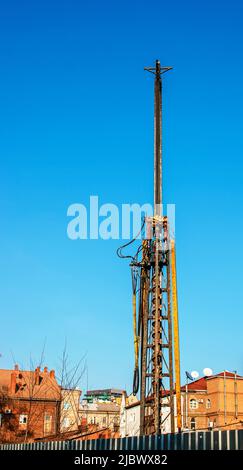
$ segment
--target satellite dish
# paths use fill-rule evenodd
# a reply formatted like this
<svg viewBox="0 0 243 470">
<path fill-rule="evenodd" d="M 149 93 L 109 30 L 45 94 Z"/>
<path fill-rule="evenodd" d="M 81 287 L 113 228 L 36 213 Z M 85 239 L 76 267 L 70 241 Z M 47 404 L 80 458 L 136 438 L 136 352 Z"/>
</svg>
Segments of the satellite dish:
<svg viewBox="0 0 243 470">
<path fill-rule="evenodd" d="M 204 376 L 212 376 L 213 372 L 211 368 L 204 368 L 203 371 Z"/>
<path fill-rule="evenodd" d="M 192 370 L 191 375 L 193 378 L 193 379 L 197 379 L 199 377 L 199 373 L 197 371 L 193 371 Z"/>
</svg>

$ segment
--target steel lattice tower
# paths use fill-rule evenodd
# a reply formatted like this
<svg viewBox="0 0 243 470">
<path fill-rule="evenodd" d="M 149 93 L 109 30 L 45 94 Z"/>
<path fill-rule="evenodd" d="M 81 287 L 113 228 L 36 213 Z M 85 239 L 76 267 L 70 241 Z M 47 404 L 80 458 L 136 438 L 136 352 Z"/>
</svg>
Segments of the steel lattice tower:
<svg viewBox="0 0 243 470">
<path fill-rule="evenodd" d="M 181 431 L 180 363 L 177 297 L 175 257 L 175 245 L 174 240 L 170 240 L 168 217 L 162 214 L 162 75 L 172 67 L 161 67 L 160 62 L 156 61 L 155 67 L 144 68 L 154 75 L 154 209 L 153 216 L 146 217 L 143 225 L 146 231 L 141 246 L 133 257 L 131 263 L 133 287 L 134 345 L 135 353 L 135 365 L 133 390 L 134 395 L 139 391 L 139 374 L 140 376 L 140 435 L 164 433 L 164 422 L 170 420 L 170 431 L 175 432 L 175 420 L 174 399 L 176 395 L 177 427 Z M 123 257 L 121 250 L 135 240 L 118 249 L 118 256 Z M 174 371 L 176 380 L 174 385 Z"/>
<path fill-rule="evenodd" d="M 155 68 L 145 68 L 155 75 L 154 86 L 154 216 L 146 219 L 147 238 L 144 242 L 142 267 L 144 306 L 142 318 L 141 345 L 141 413 L 140 418 L 141 434 L 161 433 L 163 428 L 163 422 L 168 416 L 168 411 L 164 417 L 163 404 L 169 409 L 171 425 L 171 432 L 174 432 L 173 365 L 173 348 L 171 303 L 169 234 L 167 217 L 162 217 L 162 74 L 168 71 L 172 67 L 161 67 L 157 60 Z M 163 398 L 167 392 L 167 398 Z"/>
</svg>

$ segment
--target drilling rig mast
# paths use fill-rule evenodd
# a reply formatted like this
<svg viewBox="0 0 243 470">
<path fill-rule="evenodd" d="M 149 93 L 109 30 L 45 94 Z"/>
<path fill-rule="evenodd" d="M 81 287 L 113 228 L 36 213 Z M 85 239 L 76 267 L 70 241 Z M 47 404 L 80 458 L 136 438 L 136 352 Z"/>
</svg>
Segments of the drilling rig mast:
<svg viewBox="0 0 243 470">
<path fill-rule="evenodd" d="M 179 347 L 178 316 L 176 282 L 175 251 L 174 241 L 170 242 L 169 222 L 167 216 L 163 215 L 162 190 L 162 75 L 173 67 L 161 67 L 160 62 L 156 61 L 155 67 L 149 67 L 144 69 L 154 74 L 154 209 L 153 216 L 145 217 L 143 226 L 146 232 L 141 245 L 131 262 L 133 293 L 134 337 L 135 363 L 133 390 L 134 395 L 138 392 L 140 383 L 140 435 L 165 433 L 165 422 L 170 421 L 170 431 L 175 433 L 175 418 L 174 399 L 176 395 L 177 428 L 180 432 L 181 426 L 180 368 Z M 129 244 L 126 244 L 118 250 L 118 256 L 124 257 L 121 250 Z M 176 379 L 176 383 L 174 388 L 174 371 Z M 139 364 L 139 352 L 140 354 L 140 367 Z"/>
</svg>

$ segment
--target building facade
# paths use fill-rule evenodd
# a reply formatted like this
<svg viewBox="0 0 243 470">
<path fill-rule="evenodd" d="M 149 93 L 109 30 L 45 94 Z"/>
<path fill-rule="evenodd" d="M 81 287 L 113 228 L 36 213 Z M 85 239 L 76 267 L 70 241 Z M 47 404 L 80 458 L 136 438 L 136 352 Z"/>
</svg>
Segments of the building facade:
<svg viewBox="0 0 243 470">
<path fill-rule="evenodd" d="M 120 410 L 120 435 L 122 438 L 128 436 L 139 436 L 140 432 L 140 401 L 137 400 L 135 396 L 133 400 L 128 399 L 124 393 L 123 395 Z"/>
<path fill-rule="evenodd" d="M 63 433 L 74 431 L 78 431 L 81 424 L 81 421 L 79 413 L 80 404 L 81 390 L 77 389 L 62 389 L 61 394 L 62 402 L 61 400 L 60 421 L 60 432 Z"/>
<path fill-rule="evenodd" d="M 108 389 L 88 390 L 87 391 L 84 397 L 84 398 L 88 403 L 101 402 L 114 402 L 120 404 L 121 402 L 122 396 L 124 392 L 123 390 L 112 388 Z"/>
<path fill-rule="evenodd" d="M 181 388 L 182 418 L 182 431 L 194 430 L 225 429 L 243 429 L 243 377 L 233 373 L 226 371 L 210 377 L 204 377 L 189 383 Z M 140 401 L 129 403 L 123 397 L 120 410 L 120 431 L 121 437 L 132 436 L 138 436 L 140 432 Z M 169 408 L 166 407 L 167 398 L 166 395 L 162 398 L 164 418 L 162 433 L 171 433 L 169 414 Z M 175 412 L 175 430 L 177 430 L 177 417 Z M 174 400 L 174 407 L 176 412 L 176 397 Z"/>
<path fill-rule="evenodd" d="M 7 441 L 29 440 L 39 438 L 44 438 L 48 436 L 59 432 L 60 416 L 61 393 L 60 388 L 56 380 L 54 370 L 48 371 L 46 366 L 42 372 L 38 366 L 34 371 L 23 371 L 16 365 L 14 370 L 0 370 L 0 439 L 2 442 Z"/>
<path fill-rule="evenodd" d="M 96 430 L 109 429 L 112 431 L 117 432 L 120 426 L 120 406 L 116 403 L 102 403 L 98 402 L 94 403 L 89 403 L 84 400 L 81 404 L 79 412 L 80 420 L 82 427 L 83 431 L 85 431 L 85 427 L 86 425 L 87 432 Z"/>
<path fill-rule="evenodd" d="M 182 387 L 182 412 L 183 428 L 186 430 L 200 429 L 204 430 L 211 429 L 233 429 L 242 428 L 243 422 L 243 377 L 231 372 L 226 371 L 210 377 L 204 377 L 197 380 Z"/>
</svg>

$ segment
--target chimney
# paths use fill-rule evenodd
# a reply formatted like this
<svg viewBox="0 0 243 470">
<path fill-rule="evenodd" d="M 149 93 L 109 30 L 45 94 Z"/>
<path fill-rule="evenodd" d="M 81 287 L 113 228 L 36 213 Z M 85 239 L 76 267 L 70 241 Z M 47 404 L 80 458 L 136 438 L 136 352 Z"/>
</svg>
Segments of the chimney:
<svg viewBox="0 0 243 470">
<path fill-rule="evenodd" d="M 48 367 L 44 367 L 44 373 L 47 374 L 48 372 Z"/>
<path fill-rule="evenodd" d="M 10 395 L 14 395 L 16 392 L 16 374 L 17 373 L 13 372 L 11 374 L 10 390 Z"/>
<path fill-rule="evenodd" d="M 55 372 L 56 371 L 52 370 L 50 372 L 50 377 L 51 379 L 55 379 Z"/>
<path fill-rule="evenodd" d="M 39 385 L 40 381 L 40 367 L 37 367 L 35 370 L 34 376 L 35 378 L 35 385 Z"/>
<path fill-rule="evenodd" d="M 20 370 L 19 369 L 19 368 L 18 364 L 15 364 L 14 369 L 16 371 Z"/>
</svg>

